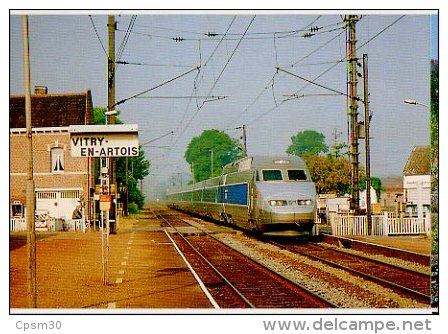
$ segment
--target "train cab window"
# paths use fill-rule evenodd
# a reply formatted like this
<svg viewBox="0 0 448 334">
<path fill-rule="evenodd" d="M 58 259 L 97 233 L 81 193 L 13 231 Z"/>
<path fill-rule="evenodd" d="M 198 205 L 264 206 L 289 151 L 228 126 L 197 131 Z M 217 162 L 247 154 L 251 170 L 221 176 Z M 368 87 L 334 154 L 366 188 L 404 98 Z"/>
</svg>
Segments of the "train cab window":
<svg viewBox="0 0 448 334">
<path fill-rule="evenodd" d="M 263 181 L 275 181 L 282 180 L 282 175 L 281 170 L 276 169 L 274 170 L 263 170 L 262 173 L 263 177 Z"/>
<path fill-rule="evenodd" d="M 288 175 L 288 179 L 291 181 L 304 181 L 307 179 L 305 171 L 297 169 L 298 170 L 289 170 L 287 171 Z"/>
</svg>

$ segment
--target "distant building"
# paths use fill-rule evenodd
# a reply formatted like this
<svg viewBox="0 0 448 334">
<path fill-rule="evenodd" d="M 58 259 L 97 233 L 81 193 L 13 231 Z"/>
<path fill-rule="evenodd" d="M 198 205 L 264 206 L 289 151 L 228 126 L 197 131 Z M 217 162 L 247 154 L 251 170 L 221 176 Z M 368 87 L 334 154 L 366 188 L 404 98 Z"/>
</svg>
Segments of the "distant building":
<svg viewBox="0 0 448 334">
<path fill-rule="evenodd" d="M 430 195 L 431 189 L 430 164 L 430 146 L 415 146 L 412 151 L 403 170 L 403 181 L 404 197 L 406 204 L 406 213 L 411 216 L 422 218 L 430 213 L 430 207 L 431 199 Z"/>
<path fill-rule="evenodd" d="M 359 198 L 359 205 L 361 210 L 367 210 L 367 190 L 362 190 L 364 191 L 360 191 Z M 370 187 L 370 200 L 371 208 L 373 209 L 374 205 L 376 207 L 377 202 L 378 203 L 376 191 L 373 187 Z"/>
<path fill-rule="evenodd" d="M 394 214 L 398 216 L 405 211 L 406 204 L 404 200 L 403 181 L 403 176 L 398 176 L 394 177 L 387 177 L 381 179 L 383 189 L 380 202 L 382 207 L 384 211 L 396 213 Z"/>
<path fill-rule="evenodd" d="M 48 94 L 46 87 L 36 87 L 31 99 L 33 138 L 35 192 L 36 196 L 36 210 L 48 211 L 51 217 L 57 218 L 70 219 L 77 205 L 81 204 L 84 208 L 86 213 L 90 212 L 89 195 L 92 184 L 91 174 L 92 162 L 90 158 L 72 158 L 70 152 L 70 135 L 68 131 L 68 125 L 91 124 L 92 100 L 90 91 L 73 94 Z M 9 120 L 10 124 L 10 194 L 11 216 L 24 215 L 23 205 L 26 209 L 26 186 L 28 161 L 26 152 L 27 146 L 25 112 L 25 96 L 10 96 Z"/>
</svg>

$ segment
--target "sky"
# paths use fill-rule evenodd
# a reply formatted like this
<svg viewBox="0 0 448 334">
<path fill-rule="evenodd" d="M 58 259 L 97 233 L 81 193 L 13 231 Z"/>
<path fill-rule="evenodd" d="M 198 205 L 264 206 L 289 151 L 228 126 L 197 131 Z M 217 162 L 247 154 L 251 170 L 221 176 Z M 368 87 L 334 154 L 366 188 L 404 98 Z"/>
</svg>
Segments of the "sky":
<svg viewBox="0 0 448 334">
<path fill-rule="evenodd" d="M 186 147 L 192 138 L 211 128 L 224 131 L 235 139 L 239 139 L 241 125 L 247 125 L 247 147 L 249 155 L 283 154 L 297 132 L 311 129 L 325 134 L 327 146 L 333 145 L 335 133 L 339 134 L 338 141 L 347 141 L 346 98 L 287 73 L 284 70 L 340 92 L 346 92 L 345 34 L 341 18 L 344 13 L 318 11 L 273 13 L 249 11 L 219 14 L 179 12 L 160 15 L 151 12 L 117 13 L 116 50 L 120 60 L 134 64 L 117 65 L 116 100 L 120 101 L 147 90 L 154 89 L 117 106 L 122 122 L 138 124 L 140 144 L 162 137 L 144 146 L 145 154 L 151 162 L 150 174 L 143 182 L 144 193 L 150 197 L 157 197 L 163 181 L 175 174 L 190 173 L 183 157 Z M 358 57 L 368 54 L 370 106 L 372 112 L 371 129 L 371 175 L 381 177 L 401 175 L 413 145 L 429 145 L 429 112 L 424 106 L 403 104 L 403 99 L 412 98 L 425 105 L 430 105 L 429 62 L 438 55 L 437 17 L 431 17 L 429 12 L 365 12 L 356 26 Z M 107 41 L 107 16 L 81 12 L 76 15 L 29 15 L 31 71 L 31 85 L 46 85 L 50 93 L 67 93 L 91 90 L 94 106 L 103 107 L 107 105 L 106 67 Z M 21 17 L 11 15 L 10 23 L 10 95 L 24 94 Z M 138 14 L 122 52 L 119 52 L 133 14 Z M 320 27 L 316 34 L 308 38 L 302 37 L 312 27 Z M 360 162 L 364 162 L 363 141 L 360 141 Z M 363 119 L 364 109 L 360 103 L 358 120 Z M 362 94 L 362 79 L 359 77 L 358 94 Z"/>
</svg>

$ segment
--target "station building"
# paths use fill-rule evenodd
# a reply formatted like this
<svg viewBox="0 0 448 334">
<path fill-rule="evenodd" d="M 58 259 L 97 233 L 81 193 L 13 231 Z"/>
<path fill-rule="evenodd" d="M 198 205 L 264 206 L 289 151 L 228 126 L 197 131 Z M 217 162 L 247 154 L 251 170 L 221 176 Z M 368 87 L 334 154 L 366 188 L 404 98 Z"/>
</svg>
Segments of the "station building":
<svg viewBox="0 0 448 334">
<path fill-rule="evenodd" d="M 83 212 L 90 213 L 90 190 L 93 186 L 92 171 L 93 159 L 71 157 L 70 148 L 70 134 L 68 130 L 69 125 L 91 124 L 92 104 L 91 91 L 69 94 L 47 94 L 47 87 L 36 87 L 31 99 L 33 154 L 34 163 L 33 170 L 35 183 L 36 211 L 46 211 L 51 217 L 66 220 L 70 220 L 75 209 L 80 206 Z M 10 96 L 10 111 L 9 115 L 10 127 L 10 213 L 11 217 L 24 217 L 24 211 L 26 207 L 26 186 L 28 161 L 26 152 L 27 147 L 25 111 L 25 96 Z"/>
<path fill-rule="evenodd" d="M 410 154 L 403 171 L 403 182 L 404 196 L 406 204 L 406 212 L 409 216 L 421 218 L 430 216 L 431 194 L 430 156 L 430 145 L 424 146 L 415 146 Z"/>
</svg>

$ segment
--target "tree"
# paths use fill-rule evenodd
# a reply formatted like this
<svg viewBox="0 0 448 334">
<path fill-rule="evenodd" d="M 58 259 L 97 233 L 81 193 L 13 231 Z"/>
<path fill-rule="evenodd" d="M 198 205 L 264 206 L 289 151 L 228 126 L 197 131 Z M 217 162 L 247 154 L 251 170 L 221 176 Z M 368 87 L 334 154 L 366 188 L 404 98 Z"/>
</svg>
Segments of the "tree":
<svg viewBox="0 0 448 334">
<path fill-rule="evenodd" d="M 204 180 L 214 176 L 220 175 L 224 165 L 237 160 L 243 156 L 241 149 L 236 140 L 231 138 L 226 134 L 224 132 L 213 129 L 203 131 L 201 135 L 193 138 L 188 145 L 184 155 L 186 161 L 190 166 L 191 170 L 194 171 L 194 181 L 196 182 Z M 213 173 L 211 170 L 213 163 Z"/>
<path fill-rule="evenodd" d="M 140 210 L 144 204 L 144 196 L 138 187 L 138 181 L 143 180 L 149 173 L 150 162 L 144 157 L 144 152 L 140 147 L 138 156 L 128 158 L 128 197 L 129 203 L 135 203 Z M 116 161 L 116 180 L 118 185 L 126 185 L 126 157 L 120 157 L 115 159 Z M 108 109 L 100 107 L 95 107 L 92 111 L 92 124 L 105 124 L 105 117 L 104 113 Z M 123 124 L 123 122 L 117 117 L 115 117 L 115 124 Z M 94 170 L 98 170 L 98 165 Z M 123 199 L 124 194 L 122 194 Z"/>
<path fill-rule="evenodd" d="M 305 155 L 317 155 L 320 153 L 324 153 L 328 152 L 328 147 L 325 143 L 325 136 L 321 133 L 317 132 L 313 130 L 306 130 L 302 132 L 298 132 L 295 136 L 291 137 L 292 144 L 288 147 L 286 152 L 291 155 L 294 155 L 302 157 Z"/>
<path fill-rule="evenodd" d="M 438 231 L 439 223 L 438 215 L 439 211 L 439 164 L 438 166 L 439 158 L 439 140 L 438 136 L 439 132 L 439 73 L 438 60 L 431 60 L 431 78 L 430 125 L 431 147 L 431 194 L 431 224 L 432 246 L 432 254 L 439 254 L 438 243 L 439 245 L 439 235 Z M 437 259 L 437 267 L 438 265 L 438 257 Z"/>
<path fill-rule="evenodd" d="M 371 187 L 375 190 L 377 197 L 378 202 L 381 198 L 381 191 L 385 190 L 384 189 L 382 186 L 381 179 L 377 177 L 371 177 L 370 182 L 371 180 Z M 365 175 L 362 175 L 359 182 L 360 184 L 359 189 L 362 191 L 366 189 L 366 182 Z"/>
<path fill-rule="evenodd" d="M 304 158 L 310 172 L 312 180 L 315 184 L 317 193 L 321 194 L 324 193 L 336 193 L 338 196 L 343 195 L 349 192 L 351 183 L 350 170 L 350 164 L 348 160 L 342 157 L 336 158 L 329 156 L 305 155 Z"/>
</svg>

